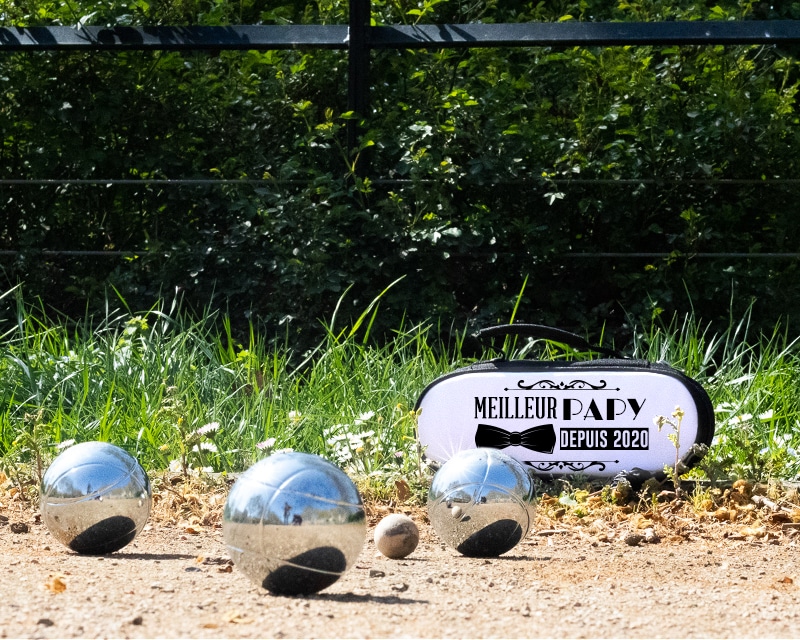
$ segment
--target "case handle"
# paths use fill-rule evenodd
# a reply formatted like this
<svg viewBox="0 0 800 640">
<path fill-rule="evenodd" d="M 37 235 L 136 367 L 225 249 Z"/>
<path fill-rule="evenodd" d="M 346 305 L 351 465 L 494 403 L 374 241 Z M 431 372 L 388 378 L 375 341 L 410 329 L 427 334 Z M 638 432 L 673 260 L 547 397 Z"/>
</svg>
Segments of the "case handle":
<svg viewBox="0 0 800 640">
<path fill-rule="evenodd" d="M 562 343 L 577 349 L 593 351 L 614 358 L 623 359 L 627 357 L 615 349 L 594 345 L 578 335 L 564 330 L 542 325 L 522 323 L 518 324 L 502 325 L 481 329 L 476 334 L 477 339 L 487 344 L 484 340 L 500 337 L 515 336 L 520 336 L 536 338 Z M 505 353 L 501 350 L 504 358 L 506 357 Z"/>
</svg>

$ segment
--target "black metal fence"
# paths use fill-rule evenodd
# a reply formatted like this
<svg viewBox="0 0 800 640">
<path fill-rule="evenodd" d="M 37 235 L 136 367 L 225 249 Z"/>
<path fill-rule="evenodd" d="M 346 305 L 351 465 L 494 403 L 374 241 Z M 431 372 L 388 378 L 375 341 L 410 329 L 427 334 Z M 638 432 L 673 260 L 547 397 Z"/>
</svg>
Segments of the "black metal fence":
<svg viewBox="0 0 800 640">
<path fill-rule="evenodd" d="M 303 48 L 348 50 L 348 105 L 351 110 L 364 117 L 369 107 L 370 51 L 380 49 L 415 49 L 492 47 L 671 45 L 800 44 L 800 20 L 745 21 L 600 22 L 516 23 L 492 24 L 459 24 L 370 26 L 370 0 L 350 0 L 349 25 L 267 25 L 159 27 L 60 27 L 0 28 L 0 51 L 79 50 L 217 50 L 258 50 Z"/>
<path fill-rule="evenodd" d="M 491 47 L 677 45 L 788 45 L 800 43 L 800 20 L 776 20 L 635 22 L 582 22 L 479 24 L 442 24 L 370 26 L 370 0 L 350 0 L 349 25 L 265 25 L 158 27 L 0 27 L 0 53 L 14 51 L 74 50 L 93 51 L 165 50 L 170 51 L 304 49 L 327 49 L 346 50 L 348 57 L 347 107 L 361 117 L 369 117 L 370 55 L 373 50 Z M 154 182 L 146 180 L 98 179 L 88 180 L 52 180 L 0 179 L 0 184 L 109 184 Z M 741 258 L 800 259 L 800 253 L 743 253 Z M 348 143 L 352 147 L 357 143 L 358 120 L 348 120 Z M 216 183 L 220 180 L 175 180 L 154 181 L 167 184 Z M 740 254 L 704 254 L 696 257 L 736 257 Z M 590 257 L 623 257 L 630 254 L 591 254 Z M 765 184 L 761 179 L 752 183 Z"/>
</svg>

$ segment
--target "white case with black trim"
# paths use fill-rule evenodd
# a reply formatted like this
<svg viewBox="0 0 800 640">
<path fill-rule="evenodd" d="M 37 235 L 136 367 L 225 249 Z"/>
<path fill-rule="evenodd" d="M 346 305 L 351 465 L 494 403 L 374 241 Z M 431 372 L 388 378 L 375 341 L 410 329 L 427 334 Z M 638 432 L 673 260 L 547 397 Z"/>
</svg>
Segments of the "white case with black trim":
<svg viewBox="0 0 800 640">
<path fill-rule="evenodd" d="M 682 473 L 700 460 L 714 435 L 714 413 L 709 397 L 700 384 L 667 364 L 626 358 L 609 349 L 594 347 L 575 334 L 539 325 L 508 325 L 481 330 L 477 337 L 526 336 L 545 339 L 613 356 L 589 361 L 567 362 L 498 359 L 477 363 L 441 377 L 429 384 L 418 397 L 418 435 L 426 457 L 441 464 L 462 448 L 495 447 L 528 465 L 535 474 L 551 476 L 582 474 L 589 477 L 606 478 L 626 475 L 639 480 L 652 476 L 663 479 L 666 467 L 674 467 L 677 459 Z M 658 426 L 660 415 L 667 421 Z"/>
</svg>

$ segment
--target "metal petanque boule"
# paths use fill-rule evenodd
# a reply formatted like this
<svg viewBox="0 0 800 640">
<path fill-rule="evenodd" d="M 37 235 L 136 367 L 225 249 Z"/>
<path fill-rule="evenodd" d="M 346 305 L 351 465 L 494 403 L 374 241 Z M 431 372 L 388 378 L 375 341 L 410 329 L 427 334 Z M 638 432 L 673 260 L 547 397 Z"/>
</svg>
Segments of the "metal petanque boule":
<svg viewBox="0 0 800 640">
<path fill-rule="evenodd" d="M 496 449 L 480 448 L 459 451 L 444 464 L 433 477 L 428 499 L 428 512 L 431 525 L 441 540 L 467 557 L 497 557 L 516 546 L 530 530 L 535 512 L 533 502 L 535 492 L 532 478 L 521 463 Z"/>
<path fill-rule="evenodd" d="M 295 595 L 315 593 L 333 584 L 352 566 L 362 549 L 366 536 L 366 516 L 362 501 L 355 484 L 342 470 L 319 456 L 296 452 L 279 452 L 251 466 L 233 485 L 226 502 L 223 517 L 223 532 L 225 544 L 235 565 L 255 583 L 277 595 Z"/>
<path fill-rule="evenodd" d="M 152 497 L 149 479 L 136 459 L 121 448 L 104 442 L 87 442 L 72 446 L 61 453 L 48 468 L 42 480 L 40 508 L 44 522 L 53 537 L 74 551 L 82 554 L 99 555 L 117 551 L 132 541 L 146 524 L 150 512 Z"/>
</svg>

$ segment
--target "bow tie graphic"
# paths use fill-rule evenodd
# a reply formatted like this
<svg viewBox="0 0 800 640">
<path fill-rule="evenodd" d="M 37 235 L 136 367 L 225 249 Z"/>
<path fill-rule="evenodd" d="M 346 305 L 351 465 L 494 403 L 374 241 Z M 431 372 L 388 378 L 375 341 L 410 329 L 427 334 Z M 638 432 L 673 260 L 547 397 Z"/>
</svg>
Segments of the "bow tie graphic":
<svg viewBox="0 0 800 640">
<path fill-rule="evenodd" d="M 520 432 L 510 432 L 496 426 L 484 424 L 479 424 L 475 436 L 476 447 L 484 447 L 502 449 L 511 446 L 521 446 L 533 451 L 551 454 L 556 444 L 556 435 L 552 424 L 544 424 L 533 427 Z"/>
</svg>

